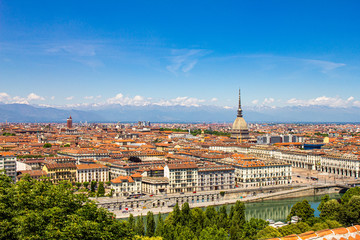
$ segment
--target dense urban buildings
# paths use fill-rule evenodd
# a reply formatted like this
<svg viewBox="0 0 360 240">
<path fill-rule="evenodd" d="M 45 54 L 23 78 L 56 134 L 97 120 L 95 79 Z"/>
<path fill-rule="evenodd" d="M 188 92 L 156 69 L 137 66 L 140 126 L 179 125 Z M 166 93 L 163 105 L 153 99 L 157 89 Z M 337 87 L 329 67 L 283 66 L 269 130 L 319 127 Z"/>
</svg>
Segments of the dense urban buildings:
<svg viewBox="0 0 360 240">
<path fill-rule="evenodd" d="M 0 148 L 0 168 L 15 181 L 27 175 L 38 180 L 48 178 L 54 183 L 65 180 L 76 183 L 104 182 L 108 193 L 112 188 L 115 196 L 128 196 L 134 194 L 172 194 L 228 190 L 237 188 L 244 189 L 271 186 L 284 186 L 293 184 L 294 180 L 292 173 L 293 168 L 300 168 L 325 174 L 333 174 L 346 178 L 356 178 L 360 176 L 360 129 L 358 125 L 346 124 L 250 124 L 249 128 L 242 116 L 240 98 L 238 116 L 233 125 L 227 124 L 174 124 L 141 122 L 134 124 L 129 123 L 103 124 L 78 124 L 67 121 L 66 125 L 62 124 L 15 124 L 7 123 L 1 125 Z"/>
</svg>

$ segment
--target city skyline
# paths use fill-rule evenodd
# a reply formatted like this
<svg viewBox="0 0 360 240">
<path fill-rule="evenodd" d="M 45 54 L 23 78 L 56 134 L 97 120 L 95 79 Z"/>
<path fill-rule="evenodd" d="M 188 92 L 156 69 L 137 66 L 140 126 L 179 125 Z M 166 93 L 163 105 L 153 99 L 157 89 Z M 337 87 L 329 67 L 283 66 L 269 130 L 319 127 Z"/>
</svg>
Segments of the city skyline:
<svg viewBox="0 0 360 240">
<path fill-rule="evenodd" d="M 277 1 L 253 3 L 249 1 L 221 3 L 211 2 L 207 4 L 186 2 L 172 3 L 163 2 L 153 3 L 138 1 L 131 3 L 113 3 L 108 5 L 92 3 L 86 5 L 70 2 L 44 2 L 31 3 L 20 1 L 1 1 L 0 15 L 3 20 L 0 24 L 0 76 L 3 84 L 0 90 L 0 103 L 23 103 L 43 106 L 74 107 L 104 106 L 114 104 L 137 106 L 155 105 L 162 106 L 191 106 L 214 105 L 219 107 L 236 109 L 237 98 L 236 89 L 241 86 L 244 107 L 322 106 L 335 107 L 360 107 L 360 98 L 357 93 L 359 86 L 359 20 L 356 9 L 359 5 L 355 0 L 345 4 L 336 1 L 289 3 Z"/>
</svg>

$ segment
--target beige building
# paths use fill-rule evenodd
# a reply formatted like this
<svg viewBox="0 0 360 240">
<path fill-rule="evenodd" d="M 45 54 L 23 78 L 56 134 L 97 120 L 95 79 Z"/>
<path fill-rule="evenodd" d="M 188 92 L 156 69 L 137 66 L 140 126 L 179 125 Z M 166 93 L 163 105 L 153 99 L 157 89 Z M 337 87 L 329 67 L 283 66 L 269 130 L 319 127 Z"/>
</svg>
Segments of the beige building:
<svg viewBox="0 0 360 240">
<path fill-rule="evenodd" d="M 232 166 L 226 165 L 218 165 L 213 164 L 204 166 L 198 168 L 198 191 L 207 191 L 216 190 L 231 189 L 235 187 L 235 170 Z"/>
<path fill-rule="evenodd" d="M 167 177 L 169 180 L 169 193 L 192 192 L 197 190 L 198 182 L 198 167 L 195 163 L 189 162 L 191 163 L 177 163 L 169 164 L 164 167 L 164 177 Z"/>
<path fill-rule="evenodd" d="M 169 179 L 166 177 L 143 177 L 142 180 L 142 191 L 143 193 L 152 194 L 166 194 L 168 191 L 169 183 Z"/>
<path fill-rule="evenodd" d="M 235 167 L 235 181 L 237 186 L 243 188 L 256 187 L 267 186 L 284 185 L 291 184 L 292 178 L 291 166 L 292 165 L 275 161 L 255 160 L 246 160 L 242 161 L 238 161 L 232 165 Z"/>
<path fill-rule="evenodd" d="M 79 164 L 81 165 L 76 165 L 77 170 L 76 173 L 76 178 L 77 182 L 82 182 L 80 183 L 87 182 L 95 181 L 98 182 L 107 182 L 109 179 L 109 169 L 108 167 L 101 164 Z"/>
<path fill-rule="evenodd" d="M 130 176 L 120 176 L 112 180 L 111 181 L 111 187 L 114 191 L 114 195 L 117 196 L 128 196 L 134 194 L 141 194 L 142 184 L 142 175 L 137 173 Z"/>
</svg>

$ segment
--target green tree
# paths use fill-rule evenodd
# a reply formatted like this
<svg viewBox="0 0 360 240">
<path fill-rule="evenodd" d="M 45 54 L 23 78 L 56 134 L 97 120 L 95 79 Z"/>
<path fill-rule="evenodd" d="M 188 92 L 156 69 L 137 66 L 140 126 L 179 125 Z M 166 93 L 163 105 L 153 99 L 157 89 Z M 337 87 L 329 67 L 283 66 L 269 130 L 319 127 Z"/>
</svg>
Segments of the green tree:
<svg viewBox="0 0 360 240">
<path fill-rule="evenodd" d="M 318 223 L 317 223 L 312 226 L 312 230 L 315 231 L 324 230 L 322 229 L 327 229 L 330 227 L 325 223 L 327 222 L 320 222 Z"/>
<path fill-rule="evenodd" d="M 143 236 L 145 232 L 144 224 L 143 220 L 143 216 L 141 214 L 141 216 L 137 218 L 135 229 L 135 233 L 140 236 Z"/>
<path fill-rule="evenodd" d="M 135 230 L 135 219 L 133 215 L 134 214 L 130 214 L 128 221 L 129 224 L 128 225 L 130 230 L 133 231 Z"/>
<path fill-rule="evenodd" d="M 273 238 L 282 237 L 282 235 L 276 228 L 269 226 L 266 227 L 258 232 L 256 236 L 256 239 L 268 239 Z"/>
<path fill-rule="evenodd" d="M 146 221 L 146 235 L 150 237 L 154 236 L 155 232 L 155 222 L 153 213 L 150 210 L 147 214 Z"/>
<path fill-rule="evenodd" d="M 354 195 L 353 195 L 348 202 L 344 202 L 346 203 L 341 207 L 341 214 L 339 215 L 340 221 L 340 222 L 346 226 L 354 224 L 360 223 L 360 196 Z"/>
<path fill-rule="evenodd" d="M 329 195 L 324 195 L 321 199 L 321 201 L 317 209 L 321 212 L 323 207 L 326 202 L 330 200 L 330 199 Z"/>
<path fill-rule="evenodd" d="M 208 206 L 205 211 L 205 226 L 207 226 L 211 227 L 215 225 L 217 225 L 217 213 L 214 207 L 212 206 Z"/>
<path fill-rule="evenodd" d="M 215 227 L 206 227 L 206 228 L 202 230 L 198 239 L 201 240 L 209 240 L 207 239 L 216 240 L 224 240 L 228 239 L 228 233 L 222 228 L 218 229 Z"/>
<path fill-rule="evenodd" d="M 83 185 L 85 189 L 88 189 L 89 183 L 90 182 L 83 182 Z"/>
<path fill-rule="evenodd" d="M 297 224 L 292 224 L 288 225 L 278 228 L 278 231 L 283 235 L 281 236 L 285 236 L 293 234 L 301 234 L 302 232 L 297 226 Z"/>
<path fill-rule="evenodd" d="M 43 146 L 43 148 L 51 148 L 52 146 L 53 145 L 49 143 L 45 143 Z"/>
<path fill-rule="evenodd" d="M 356 187 L 348 189 L 342 197 L 341 200 L 342 203 L 348 203 L 352 196 L 359 196 L 360 194 L 360 187 Z"/>
<path fill-rule="evenodd" d="M 314 209 L 312 209 L 309 203 L 305 198 L 302 202 L 297 202 L 291 209 L 289 214 L 287 218 L 287 221 L 290 221 L 292 216 L 297 216 L 301 218 L 301 221 L 307 221 L 309 218 L 314 217 Z"/>
<path fill-rule="evenodd" d="M 97 183 L 96 181 L 91 181 L 91 192 L 95 192 L 95 190 Z"/>
<path fill-rule="evenodd" d="M 31 179 L 28 174 L 15 184 L 11 184 L 11 179 L 4 174 L 0 174 L 0 238 L 4 239 L 130 239 L 134 236 L 129 230 L 126 222 L 115 220 L 113 214 L 102 208 L 98 208 L 95 202 L 91 201 L 83 194 L 74 194 L 72 185 L 68 182 L 64 181 L 55 185 L 48 181 L 38 181 Z"/>
<path fill-rule="evenodd" d="M 164 234 L 164 223 L 161 213 L 158 214 L 158 219 L 155 232 L 155 236 L 163 236 Z"/>
<path fill-rule="evenodd" d="M 331 229 L 339 228 L 343 226 L 338 222 L 339 221 L 331 220 L 327 219 L 325 222 L 329 227 Z"/>
<path fill-rule="evenodd" d="M 180 224 L 184 226 L 188 226 L 190 221 L 191 221 L 191 213 L 189 205 L 186 201 L 182 206 L 180 216 Z"/>
<path fill-rule="evenodd" d="M 77 189 L 81 189 L 80 188 L 82 184 L 79 182 L 74 183 L 76 184 Z"/>
<path fill-rule="evenodd" d="M 104 184 L 103 182 L 99 182 L 98 191 L 97 192 L 97 196 L 102 197 L 105 195 L 105 191 Z"/>
<path fill-rule="evenodd" d="M 222 228 L 227 229 L 229 226 L 229 219 L 228 219 L 226 206 L 225 205 L 221 207 L 220 208 L 218 212 L 217 226 L 219 229 Z"/>
<path fill-rule="evenodd" d="M 193 232 L 198 236 L 204 227 L 205 217 L 205 215 L 202 209 L 198 208 L 194 208 L 192 209 L 191 210 L 191 220 L 190 227 Z"/>
<path fill-rule="evenodd" d="M 245 206 L 243 202 L 237 201 L 231 210 L 230 215 L 232 216 L 230 220 L 230 239 L 240 239 L 241 235 L 241 231 L 243 228 L 246 221 L 245 220 Z"/>
<path fill-rule="evenodd" d="M 248 221 L 245 223 L 241 232 L 241 239 L 244 239 L 255 240 L 256 238 L 257 233 L 262 230 L 267 226 L 268 226 L 268 222 L 262 219 L 257 219 L 251 218 L 250 221 Z"/>
<path fill-rule="evenodd" d="M 324 203 L 322 207 L 320 208 L 322 209 L 320 215 L 321 219 L 322 218 L 333 220 L 338 220 L 341 213 L 341 206 L 337 200 L 333 199 Z"/>
</svg>

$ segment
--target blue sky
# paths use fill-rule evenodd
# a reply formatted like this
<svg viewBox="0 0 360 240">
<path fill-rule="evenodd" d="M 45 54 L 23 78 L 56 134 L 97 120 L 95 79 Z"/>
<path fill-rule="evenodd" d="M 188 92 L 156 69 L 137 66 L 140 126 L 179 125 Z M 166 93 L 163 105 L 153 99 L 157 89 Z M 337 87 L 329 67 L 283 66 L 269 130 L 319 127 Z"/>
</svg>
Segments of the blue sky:
<svg viewBox="0 0 360 240">
<path fill-rule="evenodd" d="M 178 104 L 187 106 L 214 105 L 225 107 L 235 107 L 237 102 L 237 88 L 242 87 L 242 103 L 247 107 L 301 105 L 324 105 L 336 107 L 360 106 L 360 7 L 359 1 L 173 1 L 86 1 L 32 1 L 0 0 L 0 102 L 7 103 L 15 102 L 55 106 L 78 106 L 115 104 L 130 105 L 156 104 L 165 106 Z"/>
</svg>

